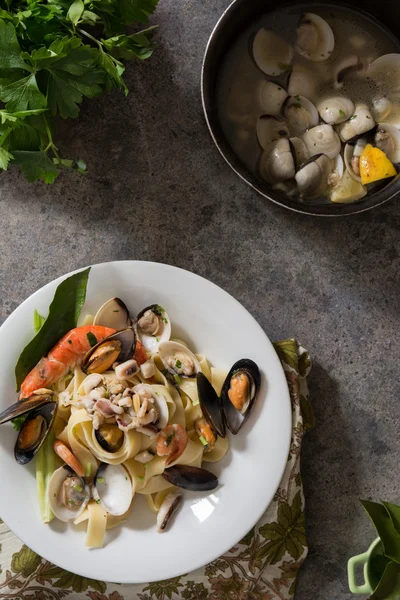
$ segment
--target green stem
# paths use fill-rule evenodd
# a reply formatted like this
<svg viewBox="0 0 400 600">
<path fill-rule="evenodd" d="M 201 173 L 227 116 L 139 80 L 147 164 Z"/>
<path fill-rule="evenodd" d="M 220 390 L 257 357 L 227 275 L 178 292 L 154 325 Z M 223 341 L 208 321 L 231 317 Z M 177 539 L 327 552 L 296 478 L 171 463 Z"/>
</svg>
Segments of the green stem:
<svg viewBox="0 0 400 600">
<path fill-rule="evenodd" d="M 36 473 L 38 498 L 40 510 L 43 522 L 47 523 L 51 522 L 54 517 L 49 505 L 47 498 L 47 489 L 49 481 L 56 467 L 56 456 L 53 449 L 53 445 L 55 437 L 54 432 L 51 430 L 43 443 L 36 456 Z"/>
<path fill-rule="evenodd" d="M 100 41 L 98 40 L 93 36 L 84 30 L 80 28 L 78 28 L 77 31 L 90 39 L 98 45 L 99 45 L 100 49 L 104 44 Z"/>
</svg>

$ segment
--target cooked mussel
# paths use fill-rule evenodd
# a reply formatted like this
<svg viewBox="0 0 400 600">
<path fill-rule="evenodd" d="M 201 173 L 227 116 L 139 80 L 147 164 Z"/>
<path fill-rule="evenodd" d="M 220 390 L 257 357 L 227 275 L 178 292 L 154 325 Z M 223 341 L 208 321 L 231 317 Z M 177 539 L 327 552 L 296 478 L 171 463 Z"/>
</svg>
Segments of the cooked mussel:
<svg viewBox="0 0 400 600">
<path fill-rule="evenodd" d="M 49 402 L 37 408 L 36 408 L 29 413 L 20 430 L 14 450 L 15 459 L 20 464 L 26 464 L 33 458 L 41 446 L 48 434 L 54 420 L 57 408 L 57 402 Z"/>
<path fill-rule="evenodd" d="M 233 434 L 237 434 L 241 427 L 247 419 L 251 411 L 260 388 L 261 378 L 258 366 L 251 359 L 241 359 L 235 363 L 229 372 L 222 387 L 221 396 L 222 409 L 224 412 L 226 425 Z"/>
<path fill-rule="evenodd" d="M 101 447 L 105 450 L 110 453 L 114 453 L 118 451 L 122 446 L 124 439 L 124 434 L 117 425 L 110 424 L 104 423 L 95 431 L 96 438 Z"/>
<path fill-rule="evenodd" d="M 50 390 L 43 390 L 44 394 L 36 394 L 29 397 L 29 398 L 20 400 L 10 406 L 6 409 L 0 414 L 0 424 L 3 424 L 15 418 L 23 415 L 52 401 L 53 392 Z"/>
<path fill-rule="evenodd" d="M 101 463 L 95 476 L 92 491 L 93 498 L 102 505 L 105 510 L 110 514 L 118 516 L 126 513 L 130 506 L 134 493 L 131 481 L 127 470 L 121 465 L 113 465 Z"/>
<path fill-rule="evenodd" d="M 204 469 L 186 465 L 175 465 L 168 468 L 163 472 L 163 477 L 170 483 L 179 487 L 194 491 L 205 491 L 215 489 L 218 485 L 218 478 L 212 473 Z"/>
<path fill-rule="evenodd" d="M 94 317 L 93 325 L 100 325 L 112 328 L 118 331 L 128 328 L 133 324 L 129 314 L 129 311 L 125 304 L 121 299 L 116 297 L 110 299 L 101 306 Z"/>
<path fill-rule="evenodd" d="M 171 336 L 171 325 L 169 317 L 165 309 L 156 303 L 145 308 L 139 312 L 136 318 L 136 326 L 138 338 L 147 352 L 156 353 L 160 342 L 164 342 L 169 340 Z"/>
<path fill-rule="evenodd" d="M 102 373 L 110 369 L 115 362 L 124 362 L 133 356 L 136 342 L 136 337 L 133 329 L 129 327 L 113 334 L 109 336 L 102 341 L 91 348 L 82 361 L 81 368 L 86 374 L 98 373 Z"/>
<path fill-rule="evenodd" d="M 200 440 L 204 446 L 204 451 L 207 452 L 212 450 L 215 446 L 217 438 L 217 433 L 214 428 L 212 424 L 204 417 L 198 417 L 194 422 L 194 428 Z"/>
<path fill-rule="evenodd" d="M 201 371 L 197 375 L 197 386 L 200 405 L 204 418 L 220 437 L 225 437 L 226 431 L 223 413 L 221 410 L 221 405 L 220 400 L 214 388 L 205 375 Z"/>
<path fill-rule="evenodd" d="M 65 465 L 55 470 L 51 477 L 47 489 L 47 496 L 50 507 L 55 516 L 60 520 L 66 522 L 74 520 L 81 514 L 86 507 L 90 499 L 91 495 L 90 489 L 83 478 L 79 477 L 69 466 Z"/>
</svg>

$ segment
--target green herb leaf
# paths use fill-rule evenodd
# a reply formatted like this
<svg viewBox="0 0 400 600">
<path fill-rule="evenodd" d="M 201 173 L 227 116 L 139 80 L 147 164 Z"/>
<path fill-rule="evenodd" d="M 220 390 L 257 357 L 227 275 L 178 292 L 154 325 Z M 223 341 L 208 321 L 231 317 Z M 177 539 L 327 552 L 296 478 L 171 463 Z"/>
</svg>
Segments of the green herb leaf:
<svg viewBox="0 0 400 600">
<path fill-rule="evenodd" d="M 177 360 L 175 364 L 176 368 L 180 369 L 182 366 L 182 364 L 180 360 Z"/>
<path fill-rule="evenodd" d="M 11 420 L 11 422 L 13 426 L 16 431 L 20 431 L 28 415 L 28 413 L 18 416 Z"/>
<path fill-rule="evenodd" d="M 52 302 L 49 308 L 49 314 L 40 330 L 29 344 L 25 347 L 20 356 L 15 369 L 17 388 L 18 391 L 22 382 L 31 369 L 36 365 L 42 356 L 47 354 L 50 349 L 60 340 L 62 336 L 76 326 L 86 295 L 86 289 L 90 268 L 75 274 L 61 282 L 57 288 Z"/>
<path fill-rule="evenodd" d="M 104 478 L 100 477 L 96 479 L 97 483 L 102 484 L 100 483 L 104 483 Z"/>
<path fill-rule="evenodd" d="M 341 109 L 339 111 L 339 116 L 343 118 L 346 116 L 344 111 Z"/>
<path fill-rule="evenodd" d="M 13 155 L 8 152 L 5 148 L 0 148 L 0 169 L 2 169 L 7 170 L 9 162 L 13 159 Z"/>
<path fill-rule="evenodd" d="M 0 70 L 13 69 L 21 69 L 28 70 L 27 66 L 21 57 L 22 52 L 18 41 L 14 25 L 10 22 L 5 22 L 4 20 L 0 20 Z M 0 14 L 0 18 L 4 19 L 3 14 Z"/>
<path fill-rule="evenodd" d="M 97 340 L 95 336 L 92 332 L 88 332 L 86 335 L 87 338 L 91 347 L 93 347 L 97 344 Z"/>
<path fill-rule="evenodd" d="M 77 484 L 73 486 L 73 489 L 78 492 L 82 492 L 83 490 L 82 486 L 81 486 Z"/>
<path fill-rule="evenodd" d="M 207 440 L 202 436 L 199 437 L 199 438 L 201 442 L 204 446 L 207 446 L 208 444 Z"/>
<path fill-rule="evenodd" d="M 118 59 L 126 59 L 126 60 L 138 58 L 143 60 L 148 58 L 152 55 L 155 45 L 152 41 L 152 37 L 156 28 L 157 27 L 151 27 L 135 34 L 127 35 L 121 35 L 102 40 L 104 45 L 112 56 Z"/>
<path fill-rule="evenodd" d="M 147 21 L 148 17 L 153 13 L 157 5 L 158 0 L 119 0 L 118 3 L 123 23 L 125 24 L 129 24 L 133 21 L 143 22 Z"/>
<path fill-rule="evenodd" d="M 53 183 L 58 175 L 58 171 L 53 162 L 45 152 L 41 151 L 13 151 L 13 164 L 19 165 L 22 171 L 29 182 L 33 182 L 40 179 L 48 184 Z"/>
<path fill-rule="evenodd" d="M 84 9 L 84 4 L 82 0 L 75 0 L 71 5 L 68 11 L 67 15 L 67 19 L 73 23 L 76 26 L 81 17 L 83 13 Z"/>
<path fill-rule="evenodd" d="M 45 318 L 41 316 L 37 310 L 35 308 L 34 313 L 34 327 L 35 333 L 38 333 L 42 326 L 45 321 Z"/>
<path fill-rule="evenodd" d="M 47 102 L 46 97 L 39 90 L 35 74 L 32 74 L 9 84 L 0 86 L 0 98 L 6 105 L 7 110 L 10 112 L 25 111 L 29 109 L 41 109 L 47 106 Z"/>
</svg>

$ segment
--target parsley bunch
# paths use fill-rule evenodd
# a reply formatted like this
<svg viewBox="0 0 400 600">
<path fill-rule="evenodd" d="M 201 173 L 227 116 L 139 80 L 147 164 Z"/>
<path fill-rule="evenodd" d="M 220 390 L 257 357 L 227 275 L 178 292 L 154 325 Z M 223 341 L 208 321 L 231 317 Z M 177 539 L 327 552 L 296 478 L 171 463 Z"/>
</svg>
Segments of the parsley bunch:
<svg viewBox="0 0 400 600">
<path fill-rule="evenodd" d="M 54 141 L 56 114 L 64 119 L 78 117 L 83 97 L 95 97 L 114 88 L 122 89 L 127 95 L 128 91 L 123 79 L 124 65 L 122 61 L 135 58 L 146 59 L 152 54 L 154 45 L 152 41 L 153 27 L 131 34 L 126 34 L 126 27 L 135 22 L 144 23 L 157 6 L 157 0 L 15 0 L 0 0 L 0 169 L 6 170 L 9 164 L 18 164 L 28 181 L 42 180 L 52 184 L 61 168 L 72 168 L 82 172 L 86 172 L 86 166 L 82 160 L 71 160 L 62 157 Z"/>
</svg>

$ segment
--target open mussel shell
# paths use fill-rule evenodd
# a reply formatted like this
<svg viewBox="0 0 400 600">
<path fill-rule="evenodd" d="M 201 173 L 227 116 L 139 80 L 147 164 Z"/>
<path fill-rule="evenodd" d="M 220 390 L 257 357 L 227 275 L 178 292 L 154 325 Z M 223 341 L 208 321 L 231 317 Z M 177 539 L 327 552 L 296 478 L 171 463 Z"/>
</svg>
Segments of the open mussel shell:
<svg viewBox="0 0 400 600">
<path fill-rule="evenodd" d="M 108 513 L 117 516 L 126 513 L 130 506 L 134 494 L 131 481 L 127 470 L 121 465 L 114 465 L 101 463 L 95 476 L 92 489 L 93 498 L 101 504 Z"/>
<path fill-rule="evenodd" d="M 247 419 L 253 407 L 260 388 L 261 381 L 261 377 L 259 369 L 255 362 L 250 359 L 241 359 L 235 363 L 229 372 L 222 387 L 221 396 L 222 409 L 224 412 L 226 425 L 233 435 L 237 434 L 240 429 Z"/>
<path fill-rule="evenodd" d="M 52 511 L 57 518 L 64 522 L 75 520 L 85 509 L 91 497 L 90 489 L 83 478 L 79 477 L 69 466 L 65 465 L 54 471 L 49 481 L 47 488 L 47 494 L 48 502 Z"/>
<path fill-rule="evenodd" d="M 129 311 L 124 302 L 119 298 L 115 297 L 110 299 L 100 307 L 94 318 L 93 325 L 99 325 L 115 329 L 117 331 L 125 329 L 132 325 L 132 321 L 129 314 Z"/>
<path fill-rule="evenodd" d="M 115 362 L 124 362 L 133 356 L 136 343 L 136 336 L 134 331 L 130 326 L 109 336 L 91 348 L 85 356 L 81 364 L 81 368 L 86 374 L 97 373 L 102 373 L 110 369 Z"/>
<path fill-rule="evenodd" d="M 210 425 L 217 433 L 221 437 L 225 437 L 226 433 L 226 430 L 223 413 L 221 410 L 220 400 L 215 390 L 205 375 L 200 371 L 197 375 L 197 386 L 200 405 L 203 414 L 205 418 Z"/>
<path fill-rule="evenodd" d="M 193 491 L 205 491 L 215 489 L 218 485 L 218 478 L 212 473 L 204 469 L 186 465 L 175 465 L 168 468 L 163 472 L 163 477 L 170 483 L 176 486 Z"/>
<path fill-rule="evenodd" d="M 100 445 L 106 452 L 113 453 L 118 452 L 122 446 L 124 441 L 124 433 L 119 429 L 117 425 L 104 423 L 95 431 L 95 435 L 97 440 Z"/>
<path fill-rule="evenodd" d="M 56 414 L 57 408 L 57 402 L 52 401 L 39 406 L 31 411 L 27 417 L 19 432 L 14 451 L 16 461 L 20 464 L 26 464 L 32 459 L 40 448 L 50 430 Z"/>
<path fill-rule="evenodd" d="M 52 394 L 49 389 L 49 394 L 39 394 L 30 396 L 29 398 L 20 400 L 10 406 L 0 414 L 0 424 L 7 422 L 16 417 L 23 415 L 52 401 Z"/>
</svg>

